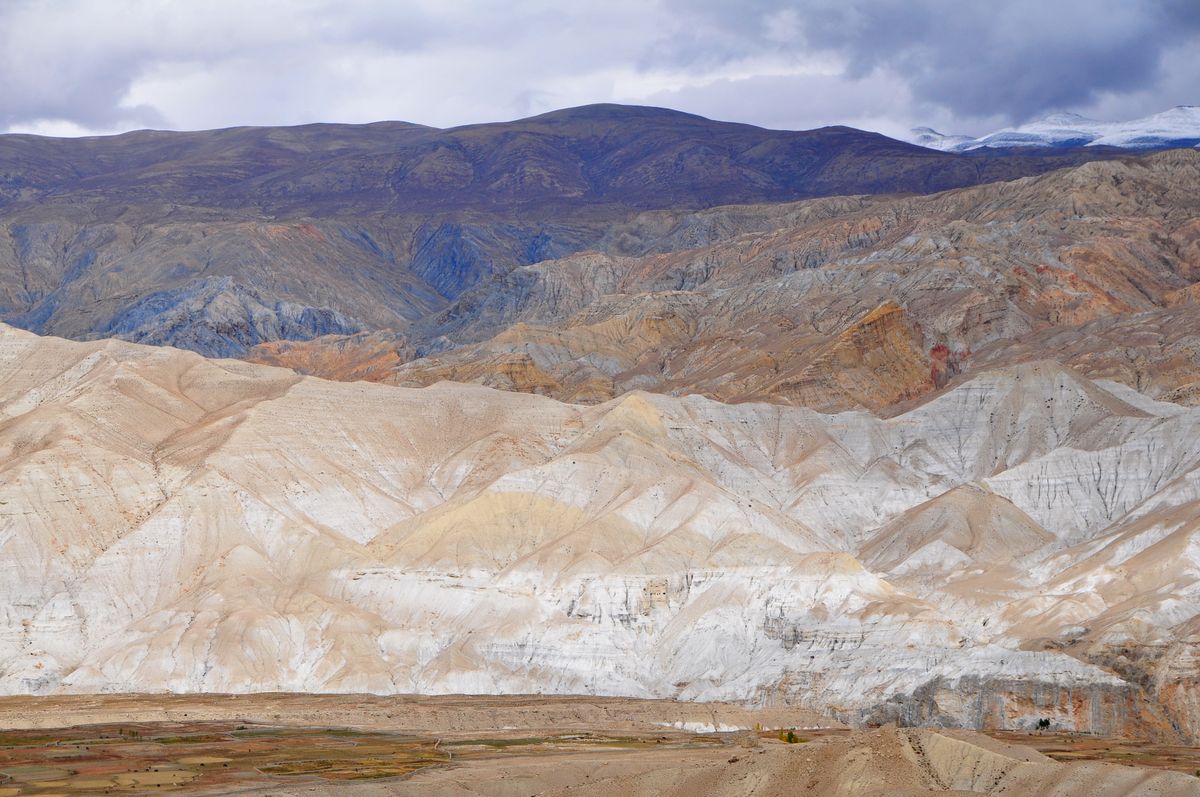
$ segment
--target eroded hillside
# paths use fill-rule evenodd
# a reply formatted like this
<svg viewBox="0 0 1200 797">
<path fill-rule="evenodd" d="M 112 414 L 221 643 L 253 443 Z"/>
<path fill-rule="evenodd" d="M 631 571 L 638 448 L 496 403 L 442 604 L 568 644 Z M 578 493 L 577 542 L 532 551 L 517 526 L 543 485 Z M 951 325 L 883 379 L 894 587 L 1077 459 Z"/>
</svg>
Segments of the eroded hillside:
<svg viewBox="0 0 1200 797">
<path fill-rule="evenodd" d="M 567 401 L 595 403 L 638 389 L 675 395 L 697 393 L 728 402 L 765 401 L 834 411 L 855 408 L 891 413 L 982 370 L 1052 357 L 1092 377 L 1116 379 L 1152 396 L 1193 405 L 1200 394 L 1200 324 L 1196 323 L 1200 275 L 1200 152 L 1174 151 L 1136 159 L 1094 163 L 1033 178 L 911 198 L 834 198 L 784 205 L 718 208 L 691 214 L 650 213 L 608 231 L 604 249 L 518 268 L 468 291 L 448 308 L 398 335 L 378 334 L 260 345 L 248 357 L 334 378 L 423 385 L 447 379 L 551 396 Z"/>
<path fill-rule="evenodd" d="M 416 389 L 300 377 L 290 371 L 113 341 L 76 343 L 3 328 L 0 334 L 0 688 L 7 692 L 184 691 L 351 691 L 439 693 L 579 693 L 796 704 L 847 719 L 1029 728 L 1042 719 L 1076 730 L 1196 739 L 1200 504 L 1200 410 L 1159 402 L 1114 382 L 1092 381 L 1051 361 L 985 371 L 892 418 L 637 392 L 590 407 L 459 383 Z"/>
</svg>

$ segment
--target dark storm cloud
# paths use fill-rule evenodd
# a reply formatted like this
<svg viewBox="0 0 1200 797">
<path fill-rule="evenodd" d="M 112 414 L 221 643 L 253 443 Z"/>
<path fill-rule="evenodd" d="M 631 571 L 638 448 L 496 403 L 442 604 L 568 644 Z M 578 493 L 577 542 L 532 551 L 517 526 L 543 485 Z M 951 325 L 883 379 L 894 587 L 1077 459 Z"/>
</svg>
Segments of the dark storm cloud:
<svg viewBox="0 0 1200 797">
<path fill-rule="evenodd" d="M 1106 92 L 1131 92 L 1158 83 L 1164 51 L 1195 38 L 1200 30 L 1200 2 L 1138 2 L 1134 0 L 1056 0 L 1012 0 L 995 4 L 885 0 L 881 2 L 831 4 L 805 15 L 804 36 L 810 46 L 829 46 L 847 56 L 849 75 L 860 77 L 884 67 L 904 76 L 916 99 L 931 101 L 965 116 L 982 116 L 1000 112 L 1018 121 L 1052 110 L 1087 105 Z"/>
<path fill-rule="evenodd" d="M 1059 109 L 1126 119 L 1199 99 L 1200 0 L 1013 0 L 991 4 L 938 0 L 603 0 L 573 2 L 469 0 L 208 0 L 204 4 L 155 0 L 0 0 L 0 128 L 70 133 L 162 126 L 185 128 L 395 118 L 441 125 L 510 118 L 566 106 L 605 101 L 663 104 L 716 117 L 787 128 L 849 122 L 896 135 L 915 123 L 977 133 Z"/>
<path fill-rule="evenodd" d="M 711 57 L 712 45 L 725 38 L 725 51 L 750 52 L 761 46 L 782 50 L 826 51 L 844 61 L 844 78 L 866 81 L 882 70 L 895 73 L 909 88 L 915 100 L 936 104 L 964 117 L 1004 116 L 1015 123 L 1047 111 L 1088 106 L 1104 95 L 1152 91 L 1163 78 L 1163 55 L 1178 47 L 1193 48 L 1193 75 L 1200 76 L 1200 0 L 1008 0 L 991 4 L 959 0 L 813 0 L 806 2 L 756 0 L 735 4 L 711 1 L 672 0 L 671 5 L 680 14 L 701 14 L 706 22 L 692 27 L 693 34 L 675 48 L 675 55 L 702 61 Z M 780 18 L 791 18 L 797 27 L 790 45 L 767 40 L 763 25 Z"/>
</svg>

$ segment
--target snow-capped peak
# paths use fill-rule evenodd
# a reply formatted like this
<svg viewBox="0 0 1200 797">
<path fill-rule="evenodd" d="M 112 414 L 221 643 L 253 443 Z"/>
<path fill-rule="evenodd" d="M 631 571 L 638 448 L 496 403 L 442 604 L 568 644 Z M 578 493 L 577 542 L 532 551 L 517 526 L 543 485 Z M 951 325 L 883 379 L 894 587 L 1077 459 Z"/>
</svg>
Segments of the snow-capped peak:
<svg viewBox="0 0 1200 797">
<path fill-rule="evenodd" d="M 1037 121 L 1035 124 L 1046 125 L 1069 126 L 1085 126 L 1099 124 L 1097 120 L 1091 119 L 1075 113 L 1067 112 L 1060 112 L 1051 114 Z"/>
<path fill-rule="evenodd" d="M 941 134 L 929 128 L 914 128 L 910 141 L 934 149 L 959 152 L 981 148 L 1002 148 L 1027 146 L 1050 147 L 1107 146 L 1132 149 L 1147 149 L 1200 146 L 1200 106 L 1183 105 L 1141 119 L 1119 122 L 1101 122 L 1073 113 L 1061 112 L 1018 126 L 1001 130 L 978 138 Z"/>
<path fill-rule="evenodd" d="M 929 127 L 912 128 L 912 142 L 925 147 L 942 150 L 951 150 L 957 145 L 973 141 L 969 136 L 943 134 Z"/>
</svg>

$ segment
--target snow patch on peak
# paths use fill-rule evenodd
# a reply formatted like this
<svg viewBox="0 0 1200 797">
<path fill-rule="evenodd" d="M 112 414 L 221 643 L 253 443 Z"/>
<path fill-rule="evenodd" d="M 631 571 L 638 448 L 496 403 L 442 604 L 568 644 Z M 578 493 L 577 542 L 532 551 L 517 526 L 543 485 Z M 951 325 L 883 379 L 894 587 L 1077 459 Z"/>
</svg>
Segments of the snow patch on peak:
<svg viewBox="0 0 1200 797">
<path fill-rule="evenodd" d="M 961 152 L 983 148 L 1105 146 L 1132 149 L 1150 149 L 1200 146 L 1200 106 L 1181 105 L 1141 119 L 1112 122 L 1097 121 L 1075 113 L 1065 112 L 1054 113 L 1034 121 L 997 131 L 978 138 L 942 134 L 929 128 L 913 128 L 910 141 L 919 145 L 944 151 Z"/>
<path fill-rule="evenodd" d="M 918 127 L 911 130 L 911 142 L 921 146 L 946 151 L 953 150 L 956 146 L 974 141 L 971 137 L 963 135 L 947 135 L 928 127 Z"/>
<path fill-rule="evenodd" d="M 1031 124 L 1038 125 L 1093 125 L 1100 123 L 1096 120 L 1092 119 L 1076 113 L 1068 112 L 1058 112 L 1046 116 Z"/>
</svg>

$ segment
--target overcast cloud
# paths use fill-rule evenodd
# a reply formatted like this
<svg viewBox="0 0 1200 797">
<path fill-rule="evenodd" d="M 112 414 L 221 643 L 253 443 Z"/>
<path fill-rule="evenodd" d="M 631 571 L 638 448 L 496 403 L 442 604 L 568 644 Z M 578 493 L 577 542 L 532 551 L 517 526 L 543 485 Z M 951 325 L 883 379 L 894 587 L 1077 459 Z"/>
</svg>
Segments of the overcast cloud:
<svg viewBox="0 0 1200 797">
<path fill-rule="evenodd" d="M 1131 118 L 1200 100 L 1200 0 L 1010 0 L 989 4 L 956 0 L 740 0 L 576 0 L 572 2 L 452 0 L 205 0 L 0 0 L 0 130 L 76 135 L 149 127 L 178 129 L 398 119 L 440 126 L 510 119 L 583 103 L 616 102 L 661 105 L 719 118 L 794 130 L 843 123 L 902 137 L 913 125 L 931 125 L 947 132 L 979 134 L 1061 109 L 1107 119 Z"/>
</svg>

